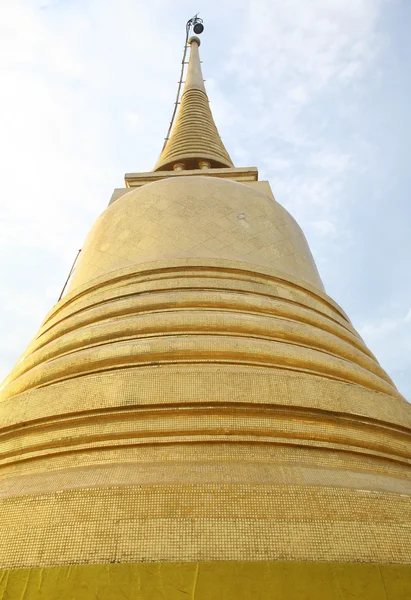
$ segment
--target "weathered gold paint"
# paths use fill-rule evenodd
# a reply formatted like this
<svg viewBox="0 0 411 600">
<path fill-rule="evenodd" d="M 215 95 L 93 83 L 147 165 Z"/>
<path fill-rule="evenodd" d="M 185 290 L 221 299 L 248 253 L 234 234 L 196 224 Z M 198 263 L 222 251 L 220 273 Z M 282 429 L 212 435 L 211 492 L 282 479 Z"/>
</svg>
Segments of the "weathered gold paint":
<svg viewBox="0 0 411 600">
<path fill-rule="evenodd" d="M 335 563 L 249 562 L 223 562 L 120 564 L 94 565 L 77 565 L 66 567 L 28 569 L 0 572 L 0 594 L 9 592 L 8 598 L 15 600 L 54 598 L 61 600 L 79 599 L 84 600 L 116 600 L 121 597 L 136 600 L 213 600 L 217 599 L 232 600 L 322 600 L 336 599 L 341 600 L 395 600 L 411 598 L 411 567 L 407 565 L 382 565 Z"/>
<path fill-rule="evenodd" d="M 408 598 L 411 555 L 411 409 L 337 304 L 325 292 L 304 235 L 294 219 L 275 200 L 268 183 L 258 181 L 256 168 L 238 169 L 194 149 L 187 136 L 181 156 L 168 157 L 170 171 L 126 175 L 126 189 L 118 190 L 88 235 L 66 296 L 47 315 L 41 328 L 2 386 L 0 410 L 0 568 L 4 569 L 1 583 L 9 597 L 51 597 L 53 585 L 63 599 L 81 593 L 84 598 L 138 597 L 158 598 L 153 590 L 163 585 L 167 598 L 178 598 L 182 589 L 193 598 L 270 597 L 289 598 Z M 196 70 L 188 80 L 188 92 L 203 94 Z M 191 161 L 191 170 L 173 171 L 173 162 Z"/>
</svg>

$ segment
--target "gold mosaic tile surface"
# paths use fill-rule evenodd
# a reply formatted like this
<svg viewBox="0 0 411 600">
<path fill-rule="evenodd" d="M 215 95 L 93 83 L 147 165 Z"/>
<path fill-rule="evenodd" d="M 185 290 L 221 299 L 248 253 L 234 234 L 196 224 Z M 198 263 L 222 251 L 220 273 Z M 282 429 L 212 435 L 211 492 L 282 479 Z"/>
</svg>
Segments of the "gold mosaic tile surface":
<svg viewBox="0 0 411 600">
<path fill-rule="evenodd" d="M 242 260 L 250 263 L 279 269 L 303 279 L 322 289 L 322 284 L 303 233 L 295 221 L 287 211 L 266 194 L 239 183 L 222 179 L 193 176 L 179 179 L 166 179 L 132 190 L 105 211 L 96 222 L 88 236 L 70 285 L 70 289 L 112 270 L 140 262 L 178 258 L 222 258 L 230 260 Z"/>
<path fill-rule="evenodd" d="M 358 561 L 408 563 L 411 556 L 410 502 L 407 498 L 397 494 L 311 486 L 227 485 L 200 484 L 196 485 L 141 486 L 122 486 L 65 491 L 3 500 L 1 514 L 3 535 L 0 544 L 0 561 L 3 568 L 22 567 L 40 562 L 44 565 L 89 562 L 224 560 L 319 560 L 339 561 L 352 560 L 353 554 Z M 10 537 L 19 549 L 18 553 L 10 554 Z M 67 517 L 62 520 L 62 510 Z"/>
<path fill-rule="evenodd" d="M 0 569 L 99 562 L 178 561 L 356 561 L 406 564 L 411 561 L 411 409 L 364 343 L 341 308 L 324 293 L 306 242 L 294 221 L 267 196 L 238 183 L 199 178 L 194 182 L 162 181 L 142 187 L 117 200 L 98 222 L 83 253 L 70 293 L 50 311 L 36 336 L 2 387 L 0 409 L 0 518 L 5 535 L 0 542 Z M 211 243 L 221 232 L 219 250 Z M 265 244 L 250 249 L 257 238 Z M 156 234 L 155 245 L 145 238 Z"/>
</svg>

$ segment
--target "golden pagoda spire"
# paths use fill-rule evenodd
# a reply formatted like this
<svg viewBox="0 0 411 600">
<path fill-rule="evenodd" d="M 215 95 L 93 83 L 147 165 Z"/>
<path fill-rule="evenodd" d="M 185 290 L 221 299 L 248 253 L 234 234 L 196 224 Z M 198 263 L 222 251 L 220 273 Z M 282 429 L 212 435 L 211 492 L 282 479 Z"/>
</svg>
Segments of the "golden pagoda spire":
<svg viewBox="0 0 411 600">
<path fill-rule="evenodd" d="M 341 308 L 326 293 L 304 234 L 294 218 L 275 200 L 268 181 L 259 181 L 256 167 L 233 168 L 213 122 L 203 84 L 197 42 L 194 37 L 186 86 L 178 119 L 155 172 L 126 174 L 126 188 L 115 190 L 110 204 L 91 228 L 70 279 L 69 290 L 48 313 L 40 329 L 0 389 L 0 598 L 32 600 L 70 599 L 99 600 L 178 598 L 239 600 L 275 598 L 317 600 L 411 600 L 411 408 L 374 357 Z M 202 29 L 197 15 L 188 21 L 186 31 Z"/>
<path fill-rule="evenodd" d="M 154 171 L 165 171 L 174 170 L 234 167 L 220 137 L 212 116 L 204 84 L 199 54 L 200 40 L 196 35 L 187 40 L 191 50 L 185 85 L 181 101 L 180 109 L 171 135 L 162 152 Z"/>
</svg>

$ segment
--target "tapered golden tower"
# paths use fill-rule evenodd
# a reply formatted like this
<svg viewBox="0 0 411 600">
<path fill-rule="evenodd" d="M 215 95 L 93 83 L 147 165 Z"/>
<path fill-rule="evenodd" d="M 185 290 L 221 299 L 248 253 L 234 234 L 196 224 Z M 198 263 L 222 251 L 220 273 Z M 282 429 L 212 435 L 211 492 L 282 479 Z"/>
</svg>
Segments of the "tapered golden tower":
<svg viewBox="0 0 411 600">
<path fill-rule="evenodd" d="M 161 599 L 349 599 L 411 599 L 411 409 L 353 327 L 343 310 L 326 294 L 304 236 L 294 219 L 274 198 L 268 182 L 258 180 L 257 168 L 234 168 L 213 121 L 201 73 L 197 38 L 190 38 L 191 53 L 185 89 L 175 126 L 153 173 L 126 174 L 126 188 L 118 190 L 89 233 L 67 293 L 47 315 L 39 331 L 3 385 L 1 405 L 1 488 L 0 589 L 2 598 Z"/>
</svg>

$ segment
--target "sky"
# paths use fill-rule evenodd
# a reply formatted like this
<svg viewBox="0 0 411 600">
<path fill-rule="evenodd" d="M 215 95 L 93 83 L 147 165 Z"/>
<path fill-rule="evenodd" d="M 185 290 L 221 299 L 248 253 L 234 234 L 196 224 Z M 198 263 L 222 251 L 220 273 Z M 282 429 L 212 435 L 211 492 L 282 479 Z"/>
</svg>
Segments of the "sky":
<svg viewBox="0 0 411 600">
<path fill-rule="evenodd" d="M 0 209 L 0 380 L 7 375 L 58 298 L 73 261 L 91 225 L 107 205 L 114 188 L 124 186 L 123 173 L 150 171 L 158 158 L 173 110 L 187 21 L 198 10 L 205 24 L 201 48 L 203 71 L 214 117 L 225 145 L 236 166 L 258 166 L 260 179 L 269 179 L 276 199 L 292 213 L 304 230 L 328 294 L 342 306 L 365 341 L 405 396 L 411 400 L 411 166 L 411 120 L 409 102 L 411 95 L 411 2 L 407 0 L 222 0 L 150 0 L 1 0 L 0 23 Z"/>
</svg>

